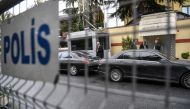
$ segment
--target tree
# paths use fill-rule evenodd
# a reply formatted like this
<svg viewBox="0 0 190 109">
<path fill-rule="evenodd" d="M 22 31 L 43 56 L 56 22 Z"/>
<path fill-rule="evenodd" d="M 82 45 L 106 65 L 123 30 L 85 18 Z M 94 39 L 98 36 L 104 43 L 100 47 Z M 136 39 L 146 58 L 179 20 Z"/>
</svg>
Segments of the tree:
<svg viewBox="0 0 190 109">
<path fill-rule="evenodd" d="M 14 15 L 9 12 L 6 12 L 0 15 L 0 22 L 2 22 L 12 17 Z"/>
<path fill-rule="evenodd" d="M 79 6 L 79 8 L 79 12 L 77 12 L 86 16 L 84 17 L 83 15 L 81 19 L 85 20 L 83 19 L 85 19 L 90 22 L 93 26 L 97 28 L 99 27 L 103 27 L 104 21 L 104 15 L 100 7 L 100 5 L 103 5 L 103 1 L 105 0 L 62 0 L 66 2 L 66 6 L 72 6 L 73 9 L 74 7 L 74 5 L 77 1 Z M 89 26 L 88 23 L 83 22 L 84 25 L 82 26 L 87 27 Z M 104 3 L 109 4 L 113 2 L 114 1 L 108 1 Z M 84 4 L 85 2 L 84 11 L 83 8 L 80 7 L 82 5 L 84 5 L 83 2 Z"/>
<path fill-rule="evenodd" d="M 44 0 L 35 0 L 34 2 L 36 6 L 44 2 Z"/>
<path fill-rule="evenodd" d="M 64 9 L 63 12 L 66 14 L 72 15 L 71 22 L 71 32 L 73 32 L 80 31 L 84 29 L 82 18 L 82 16 L 80 15 L 76 15 L 78 11 L 78 8 L 66 8 L 68 9 Z M 69 30 L 68 31 L 69 27 L 69 20 L 62 20 L 61 22 L 60 29 L 61 27 L 61 32 L 68 32 Z"/>
<path fill-rule="evenodd" d="M 62 1 L 66 2 L 66 6 L 69 7 L 67 6 L 72 6 L 74 9 L 74 3 L 78 1 L 79 0 L 64 0 Z"/>
<path fill-rule="evenodd" d="M 165 0 L 137 0 L 137 4 L 136 2 L 135 6 L 137 10 L 137 16 L 140 16 L 146 14 L 152 13 L 165 11 L 170 9 L 170 7 L 168 7 L 165 5 L 160 5 L 162 4 L 167 1 Z M 128 17 L 132 18 L 133 14 L 133 0 L 117 0 L 117 2 L 119 5 L 119 7 L 116 12 L 111 15 L 112 17 L 117 16 L 118 16 L 123 20 L 127 17 Z M 168 0 L 172 2 L 179 3 L 180 5 L 185 4 L 183 3 L 190 0 L 188 0 Z"/>
</svg>

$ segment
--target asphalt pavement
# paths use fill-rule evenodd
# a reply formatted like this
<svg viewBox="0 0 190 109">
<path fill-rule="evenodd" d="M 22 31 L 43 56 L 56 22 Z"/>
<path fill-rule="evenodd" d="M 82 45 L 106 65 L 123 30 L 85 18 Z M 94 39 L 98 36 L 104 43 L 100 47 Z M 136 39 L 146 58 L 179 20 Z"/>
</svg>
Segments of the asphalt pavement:
<svg viewBox="0 0 190 109">
<path fill-rule="evenodd" d="M 62 109 L 189 109 L 190 105 L 190 90 L 184 88 L 177 84 L 171 84 L 169 93 L 166 93 L 165 87 L 164 83 L 160 82 L 143 80 L 137 80 L 137 83 L 135 93 L 134 92 L 132 83 L 130 79 L 128 78 L 121 82 L 117 83 L 109 81 L 108 85 L 105 84 L 105 78 L 100 75 L 96 73 L 91 73 L 87 79 L 83 74 L 76 76 L 70 76 L 69 82 L 68 86 L 68 78 L 67 74 L 60 75 L 59 82 L 57 85 L 50 83 L 44 83 L 40 81 L 19 80 L 19 83 L 17 78 L 11 79 L 13 78 L 4 76 L 0 81 L 2 87 L 4 87 L 17 83 L 12 90 L 18 92 L 19 94 L 15 95 L 15 100 L 14 106 L 20 109 L 26 109 L 26 107 L 29 109 L 34 107 L 37 109 L 41 108 L 42 109 L 59 109 L 58 106 Z M 36 99 L 34 103 L 32 97 Z M 85 79 L 89 80 L 85 83 Z M 31 104 L 27 102 L 33 102 Z M 9 105 L 11 106 L 12 101 Z M 20 102 L 22 104 L 19 106 Z M 108 87 L 108 89 L 104 87 Z"/>
<path fill-rule="evenodd" d="M 70 96 L 71 101 L 72 101 L 71 97 L 72 98 L 76 100 L 74 104 L 67 108 L 72 109 L 76 109 L 76 108 L 71 107 L 74 106 L 78 107 L 77 109 L 134 109 L 131 107 L 135 106 L 135 109 L 189 109 L 190 107 L 190 90 L 182 87 L 178 84 L 176 84 L 172 83 L 170 88 L 169 93 L 166 93 L 165 84 L 162 82 L 153 81 L 147 80 L 137 80 L 137 84 L 134 97 L 133 94 L 134 94 L 132 88 L 133 86 L 131 81 L 129 77 L 123 81 L 118 83 L 109 81 L 108 86 L 108 93 L 105 93 L 105 78 L 100 75 L 96 73 L 92 74 L 90 74 L 88 80 L 87 91 L 86 93 L 85 86 L 85 78 L 84 74 L 83 74 L 76 76 L 70 76 L 70 83 L 72 87 L 79 89 L 77 90 L 71 91 L 71 93 L 75 93 L 76 95 Z M 59 83 L 65 85 L 69 84 L 67 79 L 69 77 L 65 74 L 64 73 L 60 78 L 60 79 Z M 167 100 L 167 99 L 166 95 L 169 95 L 169 104 Z M 76 93 L 80 92 L 82 94 L 76 94 Z M 81 97 L 81 95 L 83 99 L 77 99 Z M 68 102 L 67 106 L 70 106 Z M 79 100 L 80 102 L 76 101 Z"/>
</svg>

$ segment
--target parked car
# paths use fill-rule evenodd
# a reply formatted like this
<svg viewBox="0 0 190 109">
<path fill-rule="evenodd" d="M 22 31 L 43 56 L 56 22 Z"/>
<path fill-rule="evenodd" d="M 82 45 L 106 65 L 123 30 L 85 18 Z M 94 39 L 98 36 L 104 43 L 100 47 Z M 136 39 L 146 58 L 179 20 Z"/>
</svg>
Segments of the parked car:
<svg viewBox="0 0 190 109">
<path fill-rule="evenodd" d="M 166 75 L 167 65 L 169 66 L 171 73 L 170 78 L 171 82 L 176 82 L 182 84 L 185 88 L 190 88 L 190 62 L 174 59 L 176 58 L 169 59 L 158 51 L 148 49 L 145 49 L 141 50 L 129 50 L 121 52 L 120 53 L 113 56 L 109 59 L 107 61 L 104 59 L 100 61 L 99 69 L 104 75 L 106 71 L 105 64 L 106 66 L 106 62 L 109 66 L 108 73 L 109 71 L 109 78 L 113 81 L 117 82 L 122 80 L 123 78 L 128 77 L 132 77 L 133 75 L 133 67 L 135 64 L 136 68 L 136 77 L 141 79 L 158 80 L 165 81 L 166 79 Z"/>
<path fill-rule="evenodd" d="M 69 63 L 70 63 L 69 73 L 73 76 L 75 76 L 79 74 L 77 73 L 84 72 L 85 68 L 85 65 L 87 65 L 87 66 L 90 72 L 91 71 L 97 71 L 98 67 L 98 59 L 100 58 L 96 58 L 92 56 L 89 53 L 88 55 L 83 52 L 79 51 L 71 51 L 69 56 L 69 52 L 67 51 L 61 51 L 63 52 L 59 52 L 58 57 L 60 65 L 60 72 L 67 72 Z"/>
</svg>

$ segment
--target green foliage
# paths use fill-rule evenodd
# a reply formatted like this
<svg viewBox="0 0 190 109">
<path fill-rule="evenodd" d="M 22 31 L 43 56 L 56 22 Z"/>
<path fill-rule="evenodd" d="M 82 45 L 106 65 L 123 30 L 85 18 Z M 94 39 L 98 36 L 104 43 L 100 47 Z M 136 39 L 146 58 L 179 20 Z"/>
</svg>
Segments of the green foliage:
<svg viewBox="0 0 190 109">
<path fill-rule="evenodd" d="M 79 0 L 62 0 L 67 3 L 66 4 L 67 7 L 70 6 L 74 7 L 74 3 L 78 1 Z"/>
<path fill-rule="evenodd" d="M 63 13 L 71 15 L 77 14 L 79 10 L 77 9 L 79 8 L 67 8 L 63 10 Z"/>
<path fill-rule="evenodd" d="M 96 18 L 94 18 L 95 22 L 95 26 L 98 28 L 99 27 L 104 27 L 104 13 L 101 11 L 100 6 L 98 10 L 99 10 L 97 13 Z"/>
<path fill-rule="evenodd" d="M 71 32 L 81 31 L 84 30 L 83 22 L 82 17 L 78 16 L 76 16 L 72 18 L 71 23 Z M 69 30 L 69 21 L 67 20 L 63 20 L 61 23 L 60 27 L 62 32 L 68 32 Z"/>
<path fill-rule="evenodd" d="M 172 10 L 169 8 L 172 8 L 165 5 L 161 5 L 168 0 L 139 0 L 135 5 L 135 6 L 137 10 L 137 14 L 139 14 L 136 16 L 141 16 L 141 15 L 153 13 L 160 12 L 168 10 Z M 112 16 L 118 16 L 123 20 L 125 20 L 126 17 L 130 17 L 129 18 L 133 17 L 134 10 L 133 8 L 133 4 L 132 0 L 117 0 L 117 1 L 119 5 L 119 7 L 115 13 L 110 16 L 114 17 Z M 184 3 L 185 2 L 190 0 L 171 0 L 168 2 L 180 3 L 178 4 L 183 5 Z"/>
<path fill-rule="evenodd" d="M 63 10 L 64 13 L 72 16 L 71 23 L 71 32 L 81 31 L 84 30 L 85 26 L 87 26 L 88 23 L 85 22 L 84 19 L 83 15 L 78 15 L 79 11 L 78 8 L 68 8 Z M 103 27 L 104 23 L 103 24 L 104 20 L 104 15 L 102 11 L 101 10 L 95 13 L 91 13 L 89 14 L 90 16 L 90 23 L 96 27 Z M 68 32 L 69 30 L 69 22 L 68 20 L 64 20 L 62 22 L 61 20 L 61 24 L 60 27 L 62 32 Z M 93 8 L 92 11 L 95 11 L 96 8 L 95 7 L 91 7 Z M 99 7 L 98 7 L 99 9 L 101 8 Z M 88 26 L 90 26 L 89 24 Z"/>
<path fill-rule="evenodd" d="M 71 28 L 72 26 L 71 31 L 73 32 L 85 30 L 84 29 L 82 17 L 78 16 L 75 16 L 72 20 L 72 24 Z"/>
<path fill-rule="evenodd" d="M 188 59 L 190 55 L 189 52 L 185 52 L 181 54 L 181 57 L 184 59 Z"/>
<path fill-rule="evenodd" d="M 61 32 L 68 32 L 68 21 L 67 20 L 63 20 L 60 25 Z"/>
<path fill-rule="evenodd" d="M 14 15 L 9 12 L 6 12 L 0 15 L 0 22 L 2 22 L 12 17 Z"/>
<path fill-rule="evenodd" d="M 129 37 L 125 37 L 127 38 L 122 38 L 122 49 L 123 51 L 126 50 L 130 49 L 132 41 L 133 40 Z"/>
<path fill-rule="evenodd" d="M 44 0 L 35 0 L 34 3 L 35 1 L 35 6 L 36 6 L 44 2 Z"/>
<path fill-rule="evenodd" d="M 84 30 L 83 21 L 83 19 L 81 15 L 76 15 L 78 12 L 78 8 L 66 8 L 68 9 L 64 9 L 63 11 L 65 14 L 72 15 L 72 17 L 70 21 L 68 20 L 62 20 L 61 22 L 60 29 L 61 27 L 61 32 L 68 32 L 69 30 L 69 22 L 71 22 L 71 32 L 81 31 Z"/>
<path fill-rule="evenodd" d="M 82 13 L 87 17 L 80 16 L 80 17 L 76 19 L 77 18 L 73 18 L 72 21 L 73 22 L 75 22 L 71 24 L 73 25 L 71 30 L 73 31 L 82 30 L 83 30 L 83 28 L 87 27 L 92 28 L 96 27 L 96 28 L 105 26 L 104 25 L 104 15 L 100 7 L 100 5 L 103 5 L 103 0 L 83 0 L 85 1 L 81 0 L 62 0 L 66 2 L 66 4 L 67 8 L 69 6 L 73 8 L 68 9 L 68 8 L 65 10 L 63 10 L 63 12 L 68 14 L 69 15 L 73 14 L 75 15 L 79 13 L 82 14 Z M 77 11 L 74 11 L 74 4 L 78 2 L 79 7 L 80 5 L 86 5 L 83 7 L 84 6 L 80 7 L 79 8 Z M 108 4 L 106 5 L 113 3 L 113 1 L 108 1 L 104 3 Z M 83 4 L 83 2 L 88 4 L 85 4 L 87 5 Z M 88 22 L 84 21 L 87 20 Z M 90 24 L 88 23 L 89 21 L 90 23 Z M 63 29 L 66 30 L 66 29 L 67 28 Z M 91 26 L 92 25 L 94 26 Z"/>
</svg>

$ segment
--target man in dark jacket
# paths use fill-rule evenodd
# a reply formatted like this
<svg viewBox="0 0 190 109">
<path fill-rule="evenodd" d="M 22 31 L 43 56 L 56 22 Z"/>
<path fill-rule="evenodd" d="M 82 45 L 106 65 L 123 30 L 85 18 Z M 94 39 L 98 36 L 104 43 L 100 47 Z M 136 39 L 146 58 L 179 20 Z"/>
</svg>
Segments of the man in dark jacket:
<svg viewBox="0 0 190 109">
<path fill-rule="evenodd" d="M 96 51 L 97 56 L 101 58 L 104 58 L 104 50 L 100 43 L 101 42 L 97 42 L 97 46 Z"/>
<path fill-rule="evenodd" d="M 162 48 L 158 38 L 156 38 L 155 41 L 154 49 L 160 51 L 162 50 Z"/>
<path fill-rule="evenodd" d="M 142 49 L 148 49 L 148 46 L 146 41 L 143 41 L 143 43 L 141 43 L 139 48 Z"/>
<path fill-rule="evenodd" d="M 137 45 L 138 41 L 137 39 L 133 39 L 133 41 L 132 41 L 130 49 L 137 49 L 136 43 Z"/>
</svg>

